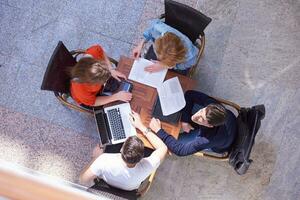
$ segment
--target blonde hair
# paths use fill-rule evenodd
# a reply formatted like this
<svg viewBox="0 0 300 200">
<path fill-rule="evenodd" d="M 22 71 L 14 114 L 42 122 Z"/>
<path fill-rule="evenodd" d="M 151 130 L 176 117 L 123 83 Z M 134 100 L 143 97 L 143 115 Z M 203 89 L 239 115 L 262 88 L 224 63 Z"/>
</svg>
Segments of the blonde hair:
<svg viewBox="0 0 300 200">
<path fill-rule="evenodd" d="M 79 60 L 79 62 L 70 70 L 71 78 L 76 80 L 73 81 L 84 83 L 98 83 L 103 84 L 110 78 L 111 74 L 106 63 L 103 61 L 96 60 L 93 58 L 83 58 Z"/>
<path fill-rule="evenodd" d="M 155 50 L 159 61 L 160 61 L 165 64 L 169 67 L 171 67 L 178 63 L 184 62 L 187 51 L 183 43 L 179 37 L 173 33 L 169 32 L 167 32 L 161 37 L 155 40 Z"/>
</svg>

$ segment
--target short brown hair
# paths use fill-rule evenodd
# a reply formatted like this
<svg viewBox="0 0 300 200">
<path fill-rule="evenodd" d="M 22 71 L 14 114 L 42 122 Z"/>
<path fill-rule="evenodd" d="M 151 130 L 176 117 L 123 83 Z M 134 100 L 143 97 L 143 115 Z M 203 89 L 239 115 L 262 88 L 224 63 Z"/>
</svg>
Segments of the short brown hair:
<svg viewBox="0 0 300 200">
<path fill-rule="evenodd" d="M 161 37 L 155 40 L 155 50 L 157 54 L 158 60 L 165 64 L 169 67 L 171 67 L 178 63 L 184 62 L 186 58 L 187 49 L 185 47 L 183 43 L 179 37 L 173 33 L 169 32 L 167 32 Z"/>
<path fill-rule="evenodd" d="M 108 80 L 111 75 L 107 65 L 104 61 L 100 61 L 93 58 L 87 57 L 89 58 L 81 58 L 77 64 L 73 67 L 72 67 L 70 71 L 71 75 L 71 79 L 76 78 L 78 79 L 74 81 L 85 83 L 98 83 L 103 84 Z"/>
<path fill-rule="evenodd" d="M 226 115 L 226 111 L 225 107 L 220 104 L 209 104 L 206 108 L 206 115 L 207 121 L 210 125 L 215 126 L 219 126 L 224 124 L 225 123 Z"/>
<path fill-rule="evenodd" d="M 121 153 L 122 159 L 127 163 L 131 164 L 135 164 L 139 162 L 144 156 L 144 145 L 141 139 L 140 139 L 136 136 L 132 136 L 128 138 L 127 139 L 122 146 Z"/>
</svg>

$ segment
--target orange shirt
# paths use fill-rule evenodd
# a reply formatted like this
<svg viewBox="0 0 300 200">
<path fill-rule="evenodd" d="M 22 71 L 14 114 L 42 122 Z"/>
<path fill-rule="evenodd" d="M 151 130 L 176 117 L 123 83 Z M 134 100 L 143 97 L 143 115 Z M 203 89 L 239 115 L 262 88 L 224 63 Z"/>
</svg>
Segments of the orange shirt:
<svg viewBox="0 0 300 200">
<path fill-rule="evenodd" d="M 71 93 L 72 98 L 79 104 L 85 104 L 83 105 L 93 106 L 95 103 L 97 95 L 102 89 L 103 85 L 97 84 L 84 83 L 80 83 L 73 81 L 71 81 L 70 91 Z M 101 46 L 99 45 L 93 45 L 87 49 L 85 53 L 88 54 L 92 55 L 95 59 L 99 60 L 103 60 L 104 58 L 104 52 Z"/>
</svg>

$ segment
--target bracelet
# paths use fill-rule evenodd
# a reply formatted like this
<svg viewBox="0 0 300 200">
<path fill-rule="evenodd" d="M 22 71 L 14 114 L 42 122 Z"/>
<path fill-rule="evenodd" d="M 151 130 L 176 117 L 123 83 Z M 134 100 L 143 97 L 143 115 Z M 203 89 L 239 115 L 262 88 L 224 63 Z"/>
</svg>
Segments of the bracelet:
<svg viewBox="0 0 300 200">
<path fill-rule="evenodd" d="M 151 132 L 151 130 L 148 126 L 145 130 L 145 131 L 142 132 L 146 135 L 150 132 Z"/>
</svg>

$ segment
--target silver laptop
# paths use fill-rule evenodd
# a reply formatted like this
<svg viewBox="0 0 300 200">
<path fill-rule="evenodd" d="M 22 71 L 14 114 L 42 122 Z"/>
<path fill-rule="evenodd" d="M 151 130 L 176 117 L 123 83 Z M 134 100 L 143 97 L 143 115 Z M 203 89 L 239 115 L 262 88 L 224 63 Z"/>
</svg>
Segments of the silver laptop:
<svg viewBox="0 0 300 200">
<path fill-rule="evenodd" d="M 136 131 L 135 127 L 132 126 L 130 121 L 129 118 L 129 113 L 131 113 L 131 108 L 129 103 L 124 103 L 113 106 L 107 107 L 103 109 L 97 110 L 94 113 L 101 144 L 116 144 L 124 142 L 127 138 L 131 136 L 136 135 Z"/>
</svg>

